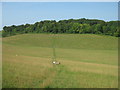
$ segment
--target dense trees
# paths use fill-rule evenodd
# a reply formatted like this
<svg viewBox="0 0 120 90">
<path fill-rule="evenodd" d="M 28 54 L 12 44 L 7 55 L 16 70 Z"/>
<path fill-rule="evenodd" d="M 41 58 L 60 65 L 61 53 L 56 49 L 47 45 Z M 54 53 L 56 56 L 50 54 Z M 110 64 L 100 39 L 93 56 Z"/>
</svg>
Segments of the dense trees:
<svg viewBox="0 0 120 90">
<path fill-rule="evenodd" d="M 48 20 L 37 22 L 34 24 L 28 24 L 16 26 L 15 25 L 9 26 L 5 26 L 2 31 L 2 35 L 3 37 L 8 36 L 19 34 L 30 33 L 75 33 L 84 34 L 88 33 L 95 34 L 101 34 L 114 36 L 118 37 L 120 36 L 120 32 L 118 28 L 118 21 L 114 21 L 106 22 L 102 20 L 91 19 L 87 19 L 84 18 L 80 19 L 73 19 L 65 20 L 61 20 L 57 22 L 54 20 Z"/>
</svg>

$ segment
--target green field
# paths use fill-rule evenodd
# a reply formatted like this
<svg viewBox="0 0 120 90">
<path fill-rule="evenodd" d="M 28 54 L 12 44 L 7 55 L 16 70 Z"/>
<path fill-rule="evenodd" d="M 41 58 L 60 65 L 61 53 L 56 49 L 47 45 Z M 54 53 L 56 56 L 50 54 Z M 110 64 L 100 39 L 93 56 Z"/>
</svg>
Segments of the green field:
<svg viewBox="0 0 120 90">
<path fill-rule="evenodd" d="M 8 37 L 3 38 L 3 69 L 3 88 L 117 88 L 118 86 L 118 38 L 116 37 L 99 35 L 85 34 L 56 34 L 55 36 L 55 40 L 56 60 L 60 62 L 62 64 L 58 65 L 54 65 L 52 64 L 53 52 L 53 34 L 22 34 L 24 35 L 19 35 Z"/>
<path fill-rule="evenodd" d="M 2 39 L 0 35 L 0 90 L 2 87 Z M 2 34 L 1 31 L 0 34 Z"/>
</svg>

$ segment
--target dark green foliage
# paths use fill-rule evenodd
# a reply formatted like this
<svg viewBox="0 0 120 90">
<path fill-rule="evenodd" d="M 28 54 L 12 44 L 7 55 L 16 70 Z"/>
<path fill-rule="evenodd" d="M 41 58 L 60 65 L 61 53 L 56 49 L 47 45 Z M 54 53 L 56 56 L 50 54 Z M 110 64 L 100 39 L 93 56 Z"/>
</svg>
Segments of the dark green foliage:
<svg viewBox="0 0 120 90">
<path fill-rule="evenodd" d="M 114 36 L 118 37 L 120 36 L 120 32 L 118 26 L 118 22 L 120 21 L 114 21 L 106 22 L 102 20 L 91 19 L 87 19 L 84 18 L 80 19 L 73 19 L 65 20 L 61 20 L 57 22 L 54 20 L 47 20 L 39 22 L 37 22 L 34 24 L 29 24 L 16 26 L 14 25 L 10 26 L 6 26 L 3 28 L 2 35 L 3 37 L 10 36 L 18 34 L 31 33 L 78 33 L 83 34 L 87 33 L 96 34 L 101 34 Z"/>
</svg>

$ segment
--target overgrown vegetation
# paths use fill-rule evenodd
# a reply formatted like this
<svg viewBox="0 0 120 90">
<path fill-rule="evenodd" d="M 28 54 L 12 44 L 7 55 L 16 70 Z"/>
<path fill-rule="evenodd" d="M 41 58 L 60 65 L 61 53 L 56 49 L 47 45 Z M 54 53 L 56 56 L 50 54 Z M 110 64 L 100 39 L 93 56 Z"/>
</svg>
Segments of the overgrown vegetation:
<svg viewBox="0 0 120 90">
<path fill-rule="evenodd" d="M 87 34 L 85 33 L 94 34 L 98 34 L 109 35 L 119 37 L 120 35 L 120 33 L 118 27 L 118 21 L 114 21 L 106 22 L 102 20 L 92 19 L 87 19 L 84 18 L 80 19 L 76 19 L 62 20 L 58 21 L 58 22 L 54 20 L 48 20 L 37 22 L 34 24 L 28 24 L 16 26 L 14 25 L 10 26 L 6 26 L 3 28 L 2 35 L 3 37 L 10 36 L 18 34 L 31 33 L 72 33 Z"/>
</svg>

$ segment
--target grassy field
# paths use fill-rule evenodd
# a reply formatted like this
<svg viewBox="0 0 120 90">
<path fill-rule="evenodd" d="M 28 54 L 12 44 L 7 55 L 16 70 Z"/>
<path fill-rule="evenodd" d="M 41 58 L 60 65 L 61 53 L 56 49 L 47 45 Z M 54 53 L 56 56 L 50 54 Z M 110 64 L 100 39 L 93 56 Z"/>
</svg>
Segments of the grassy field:
<svg viewBox="0 0 120 90">
<path fill-rule="evenodd" d="M 0 35 L 0 90 L 2 87 L 2 39 Z"/>
<path fill-rule="evenodd" d="M 56 57 L 56 60 L 60 62 L 62 64 L 58 65 L 54 65 L 52 64 L 53 52 L 53 48 L 52 50 L 53 44 L 53 35 L 51 34 L 22 34 L 24 35 L 19 35 L 8 37 L 3 38 L 3 88 L 117 88 L 118 86 L 118 50 L 118 38 L 109 36 L 92 35 L 88 34 L 56 34 L 55 37 Z"/>
</svg>

